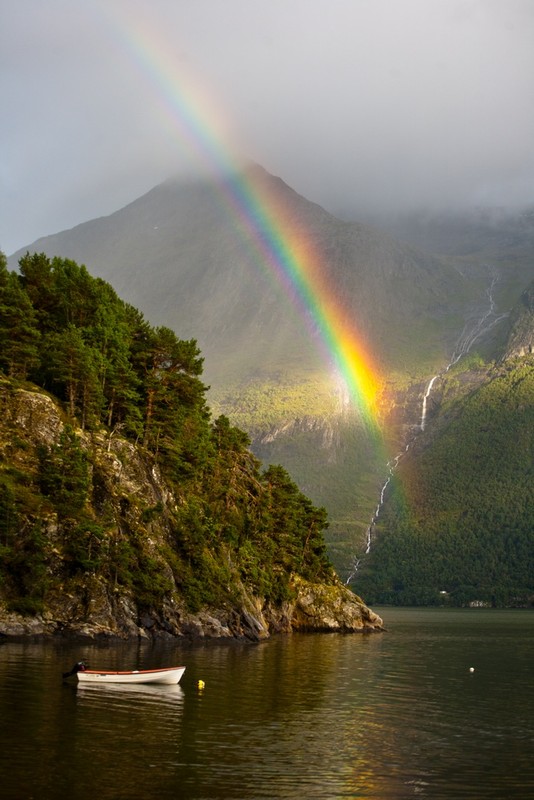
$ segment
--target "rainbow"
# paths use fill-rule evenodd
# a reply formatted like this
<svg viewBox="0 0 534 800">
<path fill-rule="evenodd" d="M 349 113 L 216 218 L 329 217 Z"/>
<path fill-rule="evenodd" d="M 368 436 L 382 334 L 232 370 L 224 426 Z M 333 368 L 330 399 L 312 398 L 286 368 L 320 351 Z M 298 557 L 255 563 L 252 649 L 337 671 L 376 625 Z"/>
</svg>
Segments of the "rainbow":
<svg viewBox="0 0 534 800">
<path fill-rule="evenodd" d="M 352 401 L 368 421 L 374 417 L 380 386 L 377 370 L 352 321 L 327 282 L 323 263 L 311 245 L 305 231 L 296 229 L 288 224 L 273 192 L 243 177 L 243 173 L 237 172 L 227 183 L 233 200 L 237 200 L 236 212 L 244 223 L 248 234 L 252 238 L 264 261 L 275 274 L 290 296 L 313 333 L 317 333 L 331 364 L 342 378 Z"/>
<path fill-rule="evenodd" d="M 179 133 L 180 143 L 212 177 L 221 191 L 237 225 L 254 247 L 257 255 L 266 268 L 274 273 L 314 334 L 318 334 L 331 365 L 342 379 L 352 403 L 367 424 L 376 424 L 377 402 L 381 384 L 375 364 L 347 311 L 342 306 L 327 282 L 321 258 L 314 252 L 305 231 L 294 229 L 288 224 L 273 192 L 247 177 L 249 171 L 241 169 L 231 147 L 228 143 L 228 124 L 222 112 L 215 113 L 213 100 L 200 84 L 197 76 L 188 75 L 185 66 L 179 62 L 160 32 L 154 29 L 149 18 L 130 13 L 130 8 L 121 16 L 102 3 L 101 14 L 113 25 L 128 56 L 139 68 L 144 79 L 150 80 L 175 136 Z"/>
</svg>

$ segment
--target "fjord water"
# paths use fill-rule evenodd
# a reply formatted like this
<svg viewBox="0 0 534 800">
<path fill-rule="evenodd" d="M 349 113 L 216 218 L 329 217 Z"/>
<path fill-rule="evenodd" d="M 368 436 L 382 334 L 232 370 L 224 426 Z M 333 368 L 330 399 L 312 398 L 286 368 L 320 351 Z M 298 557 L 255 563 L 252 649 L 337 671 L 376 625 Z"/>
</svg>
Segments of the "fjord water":
<svg viewBox="0 0 534 800">
<path fill-rule="evenodd" d="M 425 798 L 455 800 L 474 798 L 534 798 L 534 615 L 533 611 L 377 609 L 386 622 L 387 633 L 367 635 L 312 634 L 275 637 L 264 643 L 97 644 L 84 642 L 9 642 L 0 646 L 0 796 L 6 800 L 53 799 L 86 800 L 206 798 Z M 187 669 L 179 687 L 76 686 L 62 681 L 61 672 L 83 657 L 94 668 L 130 668 L 185 664 Z"/>
</svg>

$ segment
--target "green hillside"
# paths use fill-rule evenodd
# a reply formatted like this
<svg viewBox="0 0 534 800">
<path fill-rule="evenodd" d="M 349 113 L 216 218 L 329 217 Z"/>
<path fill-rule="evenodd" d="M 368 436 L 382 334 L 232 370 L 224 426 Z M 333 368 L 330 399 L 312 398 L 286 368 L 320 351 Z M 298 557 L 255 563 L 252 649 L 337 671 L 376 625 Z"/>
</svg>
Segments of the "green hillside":
<svg viewBox="0 0 534 800">
<path fill-rule="evenodd" d="M 355 588 L 375 603 L 464 605 L 472 603 L 506 606 L 534 605 L 534 357 L 530 355 L 506 361 L 482 374 L 458 372 L 447 376 L 442 388 L 443 402 L 429 432 L 405 458 L 395 474 L 390 495 L 377 525 L 370 555 L 364 562 L 354 582 Z"/>
<path fill-rule="evenodd" d="M 348 417 L 339 400 L 338 386 L 318 335 L 312 333 L 276 276 L 254 251 L 213 185 L 201 182 L 186 183 L 169 180 L 115 213 L 34 242 L 28 249 L 84 263 L 91 275 L 105 279 L 128 302 L 141 310 L 151 324 L 169 327 L 182 339 L 195 338 L 201 351 L 210 407 L 249 434 L 254 453 L 266 463 L 282 463 L 315 504 L 326 506 L 331 523 L 326 536 L 337 569 L 345 574 L 362 542 L 379 493 L 387 458 L 362 426 L 357 414 Z M 428 374 L 445 364 L 467 317 L 486 303 L 487 271 L 460 263 L 448 257 L 436 257 L 394 239 L 372 226 L 340 221 L 259 167 L 251 167 L 245 179 L 260 192 L 266 187 L 290 229 L 304 238 L 323 267 L 325 282 L 371 348 L 391 395 L 385 398 L 386 407 L 399 400 L 398 388 L 417 394 Z"/>
<path fill-rule="evenodd" d="M 245 181 L 260 194 L 266 188 L 291 230 L 302 236 L 324 269 L 323 277 L 340 307 L 351 317 L 371 351 L 384 382 L 379 419 L 385 441 L 365 427 L 356 411 L 348 411 L 317 332 L 311 330 L 266 261 L 260 258 L 215 186 L 209 183 L 170 180 L 111 215 L 37 241 L 28 249 L 85 263 L 90 274 L 106 281 L 154 325 L 170 329 L 178 338 L 197 342 L 202 355 L 206 397 L 215 416 L 223 415 L 249 436 L 253 453 L 264 463 L 282 464 L 311 502 L 327 510 L 330 524 L 325 536 L 330 557 L 343 580 L 351 573 L 354 560 L 365 549 L 366 533 L 388 473 L 387 460 L 413 443 L 394 480 L 418 498 L 419 454 L 429 458 L 447 420 L 462 417 L 462 404 L 486 383 L 495 358 L 529 355 L 530 295 L 515 305 L 531 280 L 534 251 L 534 215 L 530 212 L 481 211 L 422 215 L 383 221 L 384 227 L 340 221 L 258 166 L 250 166 Z M 429 426 L 419 435 L 423 394 L 431 376 L 443 372 L 468 332 L 477 332 L 459 366 L 438 381 L 430 399 Z M 393 511 L 393 499 L 380 516 L 378 529 L 397 531 L 400 511 Z M 427 513 L 409 520 L 406 528 L 426 529 Z M 444 494 L 448 491 L 441 466 L 437 465 Z M 467 438 L 460 426 L 450 434 Z M 409 503 L 410 515 L 418 505 Z"/>
<path fill-rule="evenodd" d="M 63 615 L 67 598 L 79 595 L 81 605 L 89 583 L 100 582 L 109 596 L 128 598 L 140 612 L 162 613 L 165 603 L 180 603 L 191 612 L 206 607 L 235 606 L 245 591 L 275 607 L 291 599 L 296 578 L 333 587 L 338 583 L 324 547 L 325 510 L 312 504 L 280 465 L 263 469 L 248 448 L 249 438 L 222 416 L 212 421 L 201 380 L 202 358 L 194 340 L 181 340 L 168 328 L 149 325 L 138 310 L 120 300 L 110 285 L 94 277 L 73 261 L 37 254 L 21 258 L 19 273 L 9 272 L 0 258 L 0 605 L 25 614 L 43 613 L 58 596 Z"/>
</svg>

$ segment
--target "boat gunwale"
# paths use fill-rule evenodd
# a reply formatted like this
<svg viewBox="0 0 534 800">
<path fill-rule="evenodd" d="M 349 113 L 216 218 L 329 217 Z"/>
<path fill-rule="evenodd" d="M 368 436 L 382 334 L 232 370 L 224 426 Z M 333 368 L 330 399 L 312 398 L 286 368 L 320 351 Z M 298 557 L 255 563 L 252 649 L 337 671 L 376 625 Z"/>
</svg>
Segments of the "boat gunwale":
<svg viewBox="0 0 534 800">
<path fill-rule="evenodd" d="M 163 673 L 186 668 L 181 666 L 176 666 L 172 667 L 158 668 L 153 669 L 133 670 L 118 671 L 108 670 L 101 670 L 87 669 L 81 670 L 76 674 L 109 675 L 138 675 L 159 673 Z"/>
</svg>

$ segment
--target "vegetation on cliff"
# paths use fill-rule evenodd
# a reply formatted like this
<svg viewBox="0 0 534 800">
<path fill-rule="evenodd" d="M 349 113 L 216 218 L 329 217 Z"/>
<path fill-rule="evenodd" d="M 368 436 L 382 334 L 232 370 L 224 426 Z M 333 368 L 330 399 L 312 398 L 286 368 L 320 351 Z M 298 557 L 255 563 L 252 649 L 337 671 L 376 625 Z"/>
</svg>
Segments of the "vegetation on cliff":
<svg viewBox="0 0 534 800">
<path fill-rule="evenodd" d="M 46 609 L 55 597 L 75 593 L 95 575 L 118 595 L 127 594 L 140 610 L 161 610 L 170 597 L 179 597 L 189 611 L 235 603 L 244 588 L 265 603 L 279 607 L 293 598 L 295 579 L 331 586 L 340 584 L 327 557 L 322 531 L 327 525 L 325 510 L 313 506 L 279 465 L 264 470 L 248 448 L 249 437 L 222 416 L 212 421 L 201 380 L 202 361 L 195 340 L 182 341 L 167 327 L 152 328 L 138 310 L 120 300 L 111 287 L 71 260 L 28 254 L 20 260 L 20 273 L 8 272 L 4 259 L 0 264 L 0 352 L 2 416 L 0 422 L 0 598 L 10 610 L 34 615 Z M 128 483 L 121 482 L 122 469 L 129 474 Z"/>
<path fill-rule="evenodd" d="M 30 251 L 71 258 L 87 266 L 91 274 L 110 282 L 121 297 L 139 309 L 154 324 L 167 326 L 185 338 L 195 337 L 204 357 L 203 378 L 211 386 L 206 396 L 215 417 L 222 414 L 251 437 L 251 450 L 264 464 L 281 463 L 315 505 L 326 507 L 330 524 L 325 534 L 329 554 L 340 576 L 349 577 L 355 553 L 364 545 L 366 528 L 376 506 L 386 461 L 355 410 L 350 414 L 344 409 L 326 350 L 334 354 L 335 342 L 325 343 L 320 330 L 311 331 L 314 313 L 308 313 L 281 275 L 284 266 L 259 257 L 256 242 L 265 237 L 261 219 L 255 232 L 234 224 L 212 180 L 169 179 L 118 211 L 28 244 Z M 291 238 L 302 242 L 292 256 L 302 263 L 302 276 L 305 282 L 317 265 L 334 307 L 340 308 L 352 322 L 360 345 L 387 376 L 391 391 L 422 381 L 445 362 L 467 317 L 482 297 L 485 304 L 486 269 L 465 268 L 465 263 L 424 253 L 372 226 L 339 220 L 257 165 L 250 164 L 234 179 L 246 182 L 258 196 L 270 197 Z M 25 251 L 21 249 L 9 262 L 13 270 Z M 309 295 L 307 303 L 323 302 Z"/>
<path fill-rule="evenodd" d="M 358 575 L 355 586 L 370 602 L 406 605 L 466 604 L 477 603 L 500 606 L 521 606 L 534 604 L 534 356 L 505 360 L 484 373 L 450 373 L 444 381 L 442 406 L 432 421 L 431 429 L 402 461 L 392 481 L 392 490 L 379 521 L 370 556 Z"/>
</svg>

